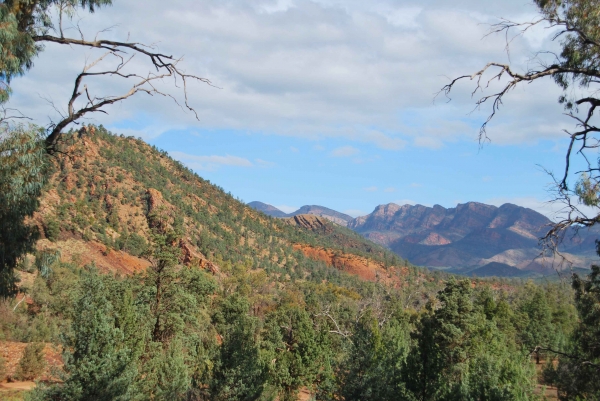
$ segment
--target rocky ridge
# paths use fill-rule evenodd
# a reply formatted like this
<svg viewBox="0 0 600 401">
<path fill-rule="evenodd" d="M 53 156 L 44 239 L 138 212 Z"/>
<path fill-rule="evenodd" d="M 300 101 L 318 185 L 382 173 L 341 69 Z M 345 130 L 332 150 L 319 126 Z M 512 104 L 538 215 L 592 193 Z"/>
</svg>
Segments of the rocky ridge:
<svg viewBox="0 0 600 401">
<path fill-rule="evenodd" d="M 371 214 L 350 221 L 348 227 L 377 243 L 387 247 L 414 264 L 470 274 L 510 276 L 533 274 L 543 274 L 570 267 L 587 268 L 595 257 L 592 239 L 597 238 L 592 232 L 580 232 L 579 236 L 566 238 L 562 250 L 569 263 L 555 259 L 543 252 L 537 240 L 544 235 L 551 223 L 549 219 L 534 210 L 507 203 L 499 207 L 475 202 L 469 202 L 452 208 L 445 208 L 439 205 L 431 207 L 420 205 L 402 205 L 390 204 L 377 206 Z"/>
</svg>

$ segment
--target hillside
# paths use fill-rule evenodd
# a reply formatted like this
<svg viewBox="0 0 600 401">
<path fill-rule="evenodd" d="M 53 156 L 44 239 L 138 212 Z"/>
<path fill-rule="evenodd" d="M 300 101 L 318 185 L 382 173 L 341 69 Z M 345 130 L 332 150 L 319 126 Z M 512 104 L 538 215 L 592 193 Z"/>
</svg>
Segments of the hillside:
<svg viewBox="0 0 600 401">
<path fill-rule="evenodd" d="M 75 141 L 65 150 L 69 155 L 56 164 L 46 192 L 42 199 L 40 211 L 33 217 L 43 236 L 38 246 L 43 249 L 59 249 L 65 258 L 78 258 L 86 262 L 94 262 L 102 269 L 130 273 L 144 269 L 149 263 L 141 256 L 147 247 L 154 213 L 161 212 L 174 216 L 174 224 L 185 233 L 180 245 L 188 265 L 194 264 L 218 274 L 223 263 L 235 264 L 251 260 L 253 268 L 262 269 L 268 274 L 293 280 L 310 278 L 338 280 L 339 272 L 327 264 L 328 260 L 316 257 L 311 248 L 326 248 L 362 260 L 373 269 L 394 270 L 408 265 L 391 252 L 357 235 L 350 230 L 325 221 L 327 234 L 292 225 L 257 212 L 189 170 L 166 154 L 133 137 L 115 136 L 100 128 L 91 130 L 80 140 Z"/>
</svg>

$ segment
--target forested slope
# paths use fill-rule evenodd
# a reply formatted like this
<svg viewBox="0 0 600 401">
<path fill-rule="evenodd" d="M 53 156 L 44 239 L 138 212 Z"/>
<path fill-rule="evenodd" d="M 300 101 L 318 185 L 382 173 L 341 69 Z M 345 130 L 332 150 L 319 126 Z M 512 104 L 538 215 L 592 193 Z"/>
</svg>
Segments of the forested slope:
<svg viewBox="0 0 600 401">
<path fill-rule="evenodd" d="M 48 380 L 26 396 L 33 400 L 141 399 L 158 400 L 296 400 L 300 390 L 321 400 L 362 400 L 533 399 L 537 381 L 531 351 L 541 344 L 557 348 L 570 334 L 576 318 L 570 288 L 559 283 L 542 286 L 514 281 L 456 280 L 450 276 L 418 269 L 364 238 L 317 216 L 302 215 L 286 220 L 274 219 L 253 210 L 142 141 L 110 134 L 101 127 L 91 127 L 77 135 L 67 136 L 60 154 L 53 159 L 52 173 L 39 210 L 31 220 L 43 234 L 35 254 L 26 256 L 19 265 L 20 294 L 0 305 L 0 342 L 19 345 L 23 356 L 19 362 L 0 359 L 0 374 L 19 380 L 41 378 Z M 53 358 L 63 352 L 57 371 L 43 366 L 53 343 Z"/>
<path fill-rule="evenodd" d="M 208 262 L 217 269 L 222 262 L 237 263 L 250 259 L 253 267 L 263 269 L 268 273 L 288 275 L 290 279 L 302 278 L 315 268 L 314 274 L 337 275 L 335 271 L 316 272 L 324 264 L 307 260 L 292 248 L 293 244 L 324 247 L 357 256 L 367 257 L 384 269 L 408 265 L 392 253 L 350 231 L 327 223 L 320 232 L 289 225 L 253 210 L 218 187 L 202 179 L 166 154 L 135 138 L 126 138 L 110 134 L 102 128 L 90 127 L 81 139 L 66 137 L 66 157 L 57 158 L 53 174 L 42 201 L 42 207 L 35 219 L 45 237 L 55 244 L 43 242 L 46 246 L 59 248 L 70 241 L 102 243 L 110 250 L 123 251 L 134 256 L 140 256 L 147 246 L 150 229 L 149 215 L 159 208 L 175 217 L 174 224 L 183 231 L 181 248 L 205 268 Z"/>
</svg>

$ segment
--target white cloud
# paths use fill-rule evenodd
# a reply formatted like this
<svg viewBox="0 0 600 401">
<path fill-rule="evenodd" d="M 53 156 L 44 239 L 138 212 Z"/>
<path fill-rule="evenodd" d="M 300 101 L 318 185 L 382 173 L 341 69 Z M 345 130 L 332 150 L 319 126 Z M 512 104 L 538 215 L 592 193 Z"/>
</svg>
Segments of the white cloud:
<svg viewBox="0 0 600 401">
<path fill-rule="evenodd" d="M 417 203 L 416 201 L 409 199 L 399 199 L 401 200 L 396 200 L 391 202 L 400 206 L 407 205 L 416 205 Z"/>
<path fill-rule="evenodd" d="M 358 149 L 351 146 L 344 146 L 335 149 L 330 152 L 330 156 L 335 157 L 347 157 L 355 155 L 359 153 Z"/>
<path fill-rule="evenodd" d="M 384 192 L 389 193 L 395 192 L 396 190 L 396 188 L 394 187 L 388 187 L 384 189 Z"/>
<path fill-rule="evenodd" d="M 267 168 L 269 167 L 273 167 L 277 164 L 273 162 L 272 162 L 257 158 L 258 159 L 255 159 L 256 164 L 259 166 Z"/>
<path fill-rule="evenodd" d="M 375 0 L 370 2 L 326 0 L 258 0 L 250 2 L 209 0 L 198 2 L 190 0 L 148 0 L 142 10 L 135 1 L 124 1 L 85 16 L 83 27 L 89 37 L 109 26 L 115 27 L 100 37 L 123 40 L 131 33 L 131 40 L 158 44 L 160 52 L 186 56 L 181 65 L 187 72 L 210 78 L 219 89 L 200 84 L 190 86 L 189 101 L 198 110 L 199 121 L 169 100 L 141 95 L 107 108 L 108 116 L 96 115 L 92 121 L 109 126 L 120 126 L 143 115 L 153 116 L 140 130 L 146 139 L 158 135 L 165 130 L 151 127 L 182 127 L 192 129 L 242 129 L 251 133 L 264 133 L 316 139 L 331 137 L 372 144 L 385 150 L 401 150 L 409 144 L 437 150 L 449 141 L 474 137 L 488 110 L 469 115 L 473 105 L 471 81 L 457 86 L 450 104 L 441 99 L 433 104 L 433 96 L 451 77 L 475 71 L 491 60 L 506 62 L 503 35 L 484 37 L 488 24 L 500 16 L 518 20 L 530 19 L 535 12 L 535 5 L 517 0 L 508 0 L 496 5 L 487 2 L 463 0 L 458 3 L 436 0 L 428 2 Z M 70 48 L 49 44 L 29 73 L 13 81 L 14 97 L 9 106 L 18 108 L 37 122 L 47 124 L 49 115 L 55 120 L 58 113 L 39 96 L 50 97 L 63 112 L 72 90 L 72 81 L 85 63 L 100 53 L 93 49 Z M 496 143 L 519 143 L 559 137 L 563 126 L 570 126 L 571 122 L 563 117 L 555 100 L 559 91 L 553 83 L 547 81 L 541 85 L 528 85 L 509 94 L 499 115 L 490 125 L 490 135 Z M 547 46 L 551 31 L 541 29 L 531 33 L 531 39 L 516 38 L 511 55 L 517 69 L 527 67 L 529 56 L 541 46 Z M 130 86 L 112 79 L 91 81 L 88 87 L 96 93 L 120 94 Z M 140 56 L 132 60 L 132 68 L 143 73 L 148 70 Z M 168 82 L 159 85 L 181 98 L 181 94 Z"/>
<path fill-rule="evenodd" d="M 168 153 L 174 158 L 184 163 L 194 170 L 215 170 L 221 166 L 250 167 L 254 164 L 247 159 L 241 157 L 229 155 L 221 156 L 217 155 L 203 156 L 193 155 L 178 151 L 173 151 Z"/>
<path fill-rule="evenodd" d="M 379 148 L 387 150 L 399 150 L 403 149 L 408 142 L 400 138 L 393 138 L 384 134 L 380 132 L 374 131 L 370 131 L 364 135 L 363 141 L 375 144 Z"/>
<path fill-rule="evenodd" d="M 422 184 L 418 183 L 411 183 L 410 186 L 414 188 L 418 188 L 423 186 Z"/>
<path fill-rule="evenodd" d="M 439 149 L 443 147 L 443 143 L 441 139 L 432 137 L 416 137 L 413 142 L 415 146 L 420 147 L 431 149 Z"/>
<path fill-rule="evenodd" d="M 364 191 L 371 192 L 375 192 L 379 189 L 378 188 L 377 186 L 369 186 L 371 187 L 367 187 L 363 188 Z"/>
</svg>

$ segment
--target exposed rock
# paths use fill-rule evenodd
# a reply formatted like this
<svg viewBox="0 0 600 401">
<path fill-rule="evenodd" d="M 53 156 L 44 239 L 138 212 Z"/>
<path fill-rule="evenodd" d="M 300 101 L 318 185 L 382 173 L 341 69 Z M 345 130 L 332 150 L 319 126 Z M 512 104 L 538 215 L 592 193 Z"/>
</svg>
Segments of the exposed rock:
<svg viewBox="0 0 600 401">
<path fill-rule="evenodd" d="M 308 214 L 303 215 L 297 215 L 293 217 L 284 219 L 289 224 L 297 226 L 313 231 L 323 231 L 325 232 L 333 230 L 328 225 L 327 220 L 321 217 Z"/>
<path fill-rule="evenodd" d="M 179 245 L 183 255 L 182 259 L 182 263 L 187 266 L 196 266 L 206 270 L 208 270 L 214 274 L 220 274 L 220 268 L 215 264 L 208 260 L 202 253 L 195 251 L 193 246 L 192 246 L 185 240 L 181 239 Z"/>
<path fill-rule="evenodd" d="M 316 205 L 306 205 L 289 215 L 304 215 L 309 214 L 318 216 L 326 219 L 335 223 L 343 226 L 347 226 L 349 222 L 354 219 L 350 216 L 325 207 Z"/>
<path fill-rule="evenodd" d="M 449 244 L 452 242 L 439 234 L 435 233 L 430 233 L 426 238 L 419 242 L 420 244 L 427 245 L 444 245 Z"/>
</svg>

